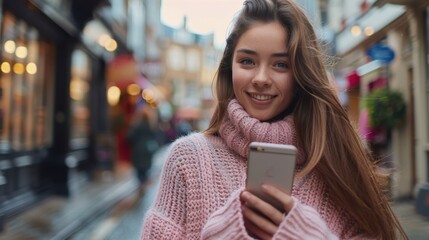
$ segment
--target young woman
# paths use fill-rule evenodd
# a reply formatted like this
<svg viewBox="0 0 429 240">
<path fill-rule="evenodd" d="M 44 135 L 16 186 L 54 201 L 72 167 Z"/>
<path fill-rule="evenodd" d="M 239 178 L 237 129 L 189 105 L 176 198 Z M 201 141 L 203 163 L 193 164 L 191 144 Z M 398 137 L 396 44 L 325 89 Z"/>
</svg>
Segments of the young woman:
<svg viewBox="0 0 429 240">
<path fill-rule="evenodd" d="M 306 16 L 293 0 L 246 0 L 242 9 L 236 19 L 217 72 L 216 85 L 217 106 L 209 128 L 203 133 L 195 133 L 174 142 L 164 168 L 158 195 L 154 204 L 147 214 L 143 226 L 142 239 L 369 239 L 396 239 L 400 236 L 407 238 L 390 207 L 382 186 L 386 176 L 381 175 L 371 160 L 368 151 L 353 127 L 337 97 L 336 92 L 328 79 L 316 35 Z M 296 175 L 292 193 L 267 185 L 263 186 L 264 191 L 283 204 L 284 211 L 280 211 L 245 190 L 246 168 L 248 146 L 251 141 L 292 144 L 298 148 Z"/>
</svg>

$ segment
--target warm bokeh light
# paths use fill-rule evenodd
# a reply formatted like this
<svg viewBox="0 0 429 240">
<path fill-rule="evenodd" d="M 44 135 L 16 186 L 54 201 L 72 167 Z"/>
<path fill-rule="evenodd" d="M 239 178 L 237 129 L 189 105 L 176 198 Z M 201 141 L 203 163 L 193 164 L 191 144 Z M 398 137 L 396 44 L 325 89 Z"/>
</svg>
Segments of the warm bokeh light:
<svg viewBox="0 0 429 240">
<path fill-rule="evenodd" d="M 106 44 L 105 49 L 110 52 L 112 52 L 116 50 L 117 48 L 117 42 L 113 39 L 111 38 Z"/>
<path fill-rule="evenodd" d="M 3 62 L 0 67 L 1 71 L 4 73 L 10 73 L 11 69 L 11 64 L 10 66 L 9 62 Z"/>
<path fill-rule="evenodd" d="M 145 100 L 149 103 L 154 103 L 155 101 L 155 96 L 154 92 L 150 89 L 144 89 L 142 93 L 142 98 Z"/>
<path fill-rule="evenodd" d="M 352 25 L 351 31 L 352 35 L 356 37 L 360 35 L 362 31 L 360 26 L 356 25 L 354 25 L 353 27 Z"/>
<path fill-rule="evenodd" d="M 70 96 L 73 100 L 78 101 L 80 101 L 84 99 L 89 89 L 89 84 L 85 81 L 78 78 L 73 78 L 70 84 Z"/>
<path fill-rule="evenodd" d="M 139 94 L 141 89 L 139 85 L 135 84 L 132 84 L 128 85 L 127 89 L 127 93 L 132 96 L 135 96 Z"/>
<path fill-rule="evenodd" d="M 103 46 L 104 48 L 106 45 L 106 44 L 111 38 L 110 36 L 106 34 L 101 34 L 103 35 L 100 35 L 97 41 L 99 45 Z"/>
<path fill-rule="evenodd" d="M 17 46 L 15 53 L 17 57 L 22 59 L 27 57 L 28 53 L 28 51 L 26 47 L 24 46 L 19 46 L 18 48 Z"/>
<path fill-rule="evenodd" d="M 4 45 L 4 50 L 8 53 L 13 54 L 15 52 L 16 46 L 15 42 L 13 40 L 9 40 L 5 42 Z"/>
<path fill-rule="evenodd" d="M 366 36 L 372 36 L 370 35 L 374 34 L 374 28 L 370 26 L 366 27 L 365 26 L 364 32 Z"/>
<path fill-rule="evenodd" d="M 25 71 L 25 69 L 24 64 L 20 63 L 15 63 L 13 66 L 13 70 L 15 74 L 19 74 L 20 75 L 24 73 Z"/>
<path fill-rule="evenodd" d="M 37 72 L 37 65 L 35 63 L 31 62 L 27 64 L 26 69 L 27 73 L 31 74 L 32 75 L 36 74 Z"/>
<path fill-rule="evenodd" d="M 112 86 L 108 88 L 107 95 L 107 99 L 110 106 L 115 106 L 119 103 L 121 92 L 121 90 L 116 86 Z"/>
</svg>

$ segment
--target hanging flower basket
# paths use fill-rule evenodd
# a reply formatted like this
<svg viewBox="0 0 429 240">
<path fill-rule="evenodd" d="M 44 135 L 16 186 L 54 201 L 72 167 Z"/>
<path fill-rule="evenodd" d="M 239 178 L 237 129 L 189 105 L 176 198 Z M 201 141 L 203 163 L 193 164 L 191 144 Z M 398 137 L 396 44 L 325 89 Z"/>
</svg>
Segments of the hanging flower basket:
<svg viewBox="0 0 429 240">
<path fill-rule="evenodd" d="M 366 106 L 368 109 L 370 124 L 371 127 L 378 127 L 382 128 L 391 129 L 398 126 L 404 119 L 406 111 L 406 104 L 403 98 L 401 93 L 390 89 L 385 88 L 375 90 L 369 94 L 366 98 Z"/>
</svg>

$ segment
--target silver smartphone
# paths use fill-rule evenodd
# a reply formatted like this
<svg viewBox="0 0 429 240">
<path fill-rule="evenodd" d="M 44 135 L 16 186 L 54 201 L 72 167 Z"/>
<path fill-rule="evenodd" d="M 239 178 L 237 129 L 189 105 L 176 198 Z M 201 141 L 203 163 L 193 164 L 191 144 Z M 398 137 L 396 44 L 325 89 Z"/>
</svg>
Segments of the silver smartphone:
<svg viewBox="0 0 429 240">
<path fill-rule="evenodd" d="M 280 203 L 262 192 L 261 185 L 264 183 L 269 183 L 285 190 L 291 193 L 294 175 L 296 160 L 296 154 L 297 150 L 295 146 L 291 145 L 256 142 L 252 142 L 249 147 L 249 150 L 247 166 L 247 172 L 246 189 L 263 200 L 274 206 L 281 211 L 284 211 Z"/>
</svg>

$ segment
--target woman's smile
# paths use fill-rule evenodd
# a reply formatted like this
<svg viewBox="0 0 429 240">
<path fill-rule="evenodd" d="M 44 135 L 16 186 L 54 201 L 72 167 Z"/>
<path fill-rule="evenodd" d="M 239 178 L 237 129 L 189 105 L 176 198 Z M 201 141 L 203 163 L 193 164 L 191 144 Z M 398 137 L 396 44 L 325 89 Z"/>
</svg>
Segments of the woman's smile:
<svg viewBox="0 0 429 240">
<path fill-rule="evenodd" d="M 276 97 L 277 96 L 271 95 L 262 94 L 254 93 L 248 93 L 249 96 L 253 99 L 258 101 L 267 102 L 272 99 Z"/>
</svg>

